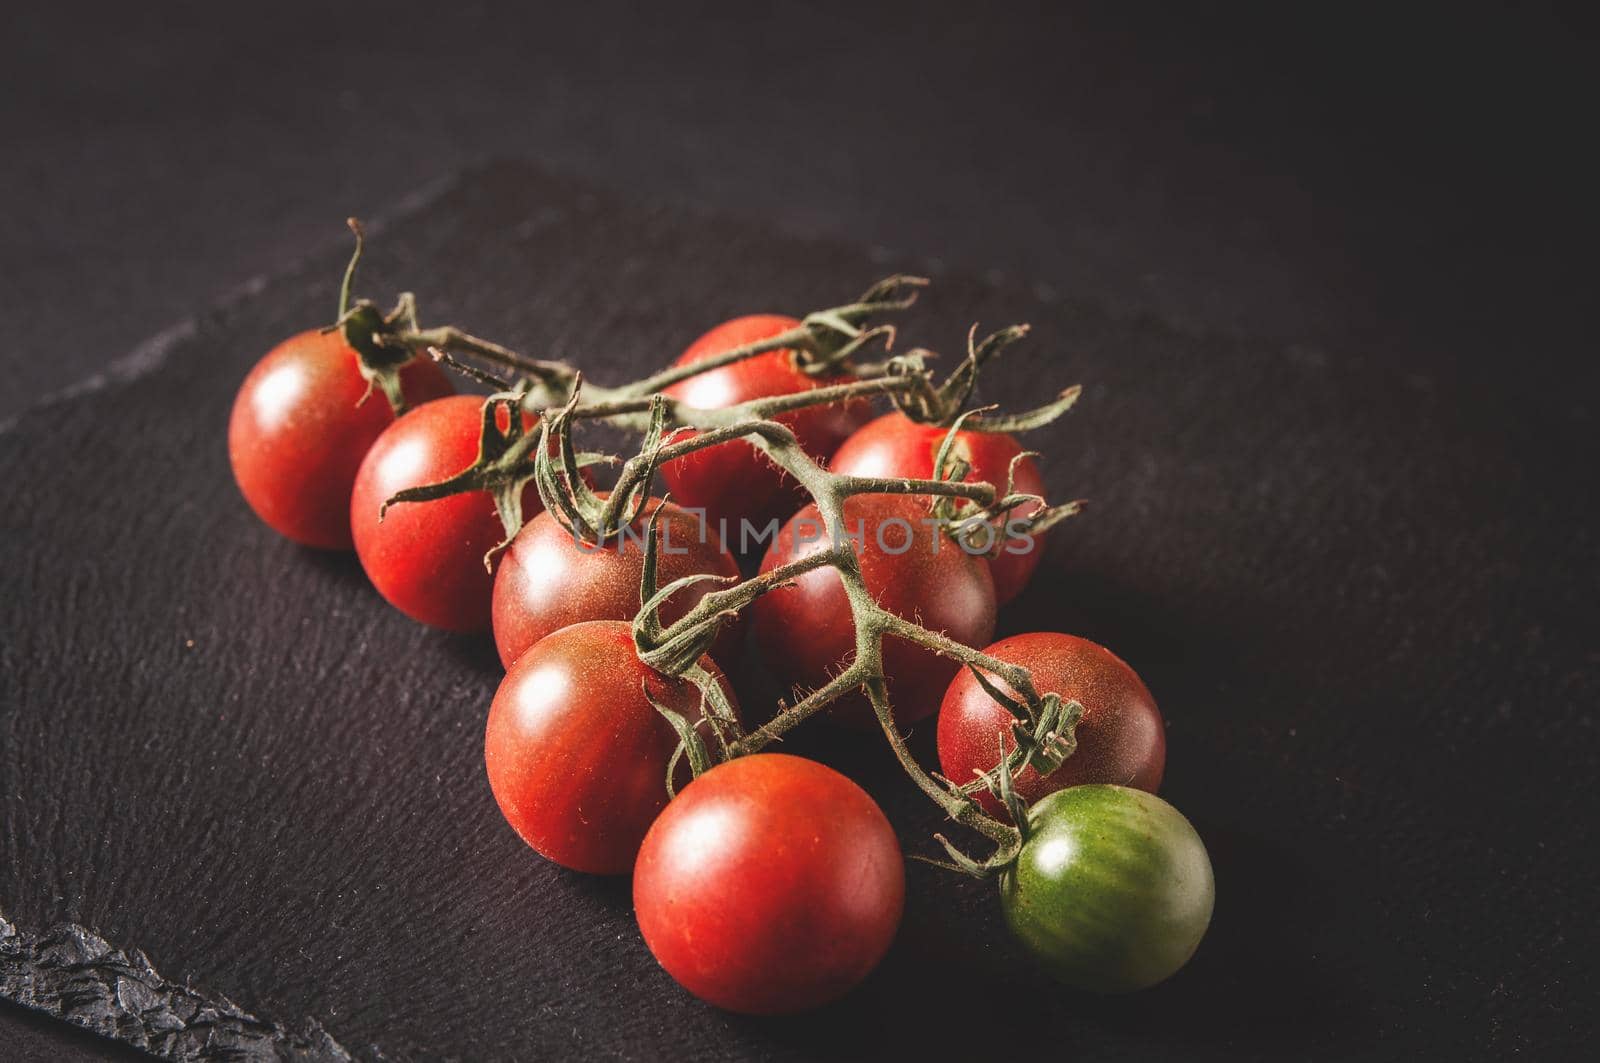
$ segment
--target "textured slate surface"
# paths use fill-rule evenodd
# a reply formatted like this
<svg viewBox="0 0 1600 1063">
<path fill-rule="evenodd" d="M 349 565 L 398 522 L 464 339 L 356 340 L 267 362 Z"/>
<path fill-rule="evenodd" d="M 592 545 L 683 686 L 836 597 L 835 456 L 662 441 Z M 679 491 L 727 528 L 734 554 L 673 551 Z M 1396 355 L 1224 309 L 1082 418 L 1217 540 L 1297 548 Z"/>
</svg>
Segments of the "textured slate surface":
<svg viewBox="0 0 1600 1063">
<path fill-rule="evenodd" d="M 352 1057 L 312 1019 L 298 1030 L 262 1021 L 220 996 L 163 978 L 140 951 L 116 949 L 98 935 L 74 924 L 56 924 L 40 935 L 19 930 L 0 917 L 0 995 L 30 1009 L 61 1018 L 104 1037 L 170 1059 L 265 1059 L 348 1060 Z"/>
<path fill-rule="evenodd" d="M 1595 764 L 1593 488 L 1545 458 L 1581 445 L 1590 413 L 1580 400 L 1552 419 L 1469 382 L 1389 371 L 1350 352 L 1288 349 L 1172 328 L 959 277 L 941 277 L 904 338 L 954 352 L 969 322 L 1033 321 L 1036 335 L 984 393 L 1018 405 L 1059 384 L 1085 383 L 1080 409 L 1036 438 L 1057 493 L 1091 496 L 1097 509 L 1056 536 L 1045 576 L 1002 623 L 1007 631 L 1057 627 L 1102 639 L 1142 670 L 1170 721 L 1167 793 L 1202 829 L 1218 865 L 1219 909 L 1208 943 L 1184 975 L 1152 993 L 1110 1002 L 1060 992 L 1033 974 L 1006 942 L 990 887 L 912 866 L 907 921 L 889 961 L 853 998 L 807 1020 L 755 1021 L 721 1015 L 680 994 L 635 935 L 625 884 L 567 875 L 524 850 L 495 812 L 480 768 L 482 721 L 498 672 L 489 642 L 422 631 L 382 605 L 353 562 L 294 549 L 256 524 L 232 490 L 222 442 L 229 398 L 250 361 L 284 334 L 327 318 L 340 257 L 331 250 L 164 337 L 96 386 L 23 415 L 0 432 L 4 583 L 0 585 L 0 908 L 30 933 L 67 919 L 148 955 L 155 968 L 291 1029 L 313 1019 L 356 1055 L 486 1057 L 559 1053 L 726 1058 L 872 1054 L 904 1041 L 946 1053 L 979 1050 L 1003 1013 L 1017 1020 L 1016 1038 L 1095 1059 L 1167 1054 L 1343 1058 L 1416 1049 L 1502 1053 L 1578 1041 L 1593 1028 L 1583 957 L 1595 800 L 1581 779 Z M 620 379 L 668 358 L 710 321 L 751 309 L 801 310 L 835 301 L 903 263 L 680 212 L 633 207 L 512 165 L 471 174 L 377 233 L 365 292 L 416 286 L 429 321 L 457 320 L 536 352 L 579 359 L 595 379 Z M 880 754 L 822 733 L 792 746 L 844 766 L 878 794 L 914 849 L 936 821 Z"/>
</svg>

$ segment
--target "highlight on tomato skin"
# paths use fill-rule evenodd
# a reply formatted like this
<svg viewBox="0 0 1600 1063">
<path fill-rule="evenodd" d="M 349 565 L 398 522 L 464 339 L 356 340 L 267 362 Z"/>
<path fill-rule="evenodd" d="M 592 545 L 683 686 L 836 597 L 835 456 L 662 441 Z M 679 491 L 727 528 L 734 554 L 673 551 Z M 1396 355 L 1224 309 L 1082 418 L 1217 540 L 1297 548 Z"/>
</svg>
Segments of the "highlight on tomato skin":
<svg viewBox="0 0 1600 1063">
<path fill-rule="evenodd" d="M 484 556 L 504 538 L 504 528 L 489 492 L 472 491 L 428 501 L 397 503 L 379 518 L 384 503 L 401 490 L 446 480 L 471 466 L 477 458 L 482 422 L 483 396 L 457 395 L 424 403 L 397 419 L 374 443 L 360 467 L 348 505 L 356 552 L 369 579 L 382 596 L 402 612 L 421 623 L 457 632 L 488 631 L 491 621 L 492 575 L 484 566 Z M 522 496 L 525 516 L 543 512 L 537 492 L 530 482 Z M 496 410 L 502 431 L 510 425 L 504 406 Z M 538 419 L 524 413 L 524 430 L 532 430 Z"/>
<path fill-rule="evenodd" d="M 542 639 L 517 659 L 503 679 L 491 705 L 485 733 L 485 768 L 493 795 L 508 823 L 529 846 L 550 860 L 574 870 L 598 874 L 624 874 L 631 870 L 642 839 L 667 802 L 666 770 L 680 737 L 650 699 L 696 723 L 703 717 L 700 690 L 690 681 L 657 673 L 638 659 L 628 621 L 598 620 L 565 627 Z M 710 656 L 701 656 L 699 665 L 720 679 L 721 672 Z M 680 760 L 678 786 L 689 784 L 688 764 Z M 732 690 L 724 680 L 722 689 L 737 713 Z"/>
<path fill-rule="evenodd" d="M 844 533 L 852 538 L 869 594 L 885 609 L 968 645 L 981 645 L 991 640 L 997 616 L 990 566 L 930 524 L 926 501 L 909 495 L 852 495 L 843 503 Z M 753 638 L 771 672 L 786 686 L 814 689 L 825 684 L 855 657 L 855 623 L 838 572 L 825 566 L 807 573 L 757 599 L 751 608 Z M 887 636 L 883 643 L 883 666 L 896 721 L 904 726 L 933 715 L 959 666 L 955 661 L 901 639 Z M 778 533 L 760 564 L 764 573 L 827 548 L 830 540 L 814 503 L 800 510 Z M 858 692 L 844 696 L 826 711 L 833 720 L 864 729 L 877 727 L 866 697 Z"/>
<path fill-rule="evenodd" d="M 588 620 L 632 620 L 639 611 L 646 527 L 652 513 L 656 518 L 657 586 L 662 587 L 687 576 L 704 574 L 732 578 L 739 576 L 738 563 L 723 545 L 719 535 L 695 515 L 670 502 L 652 497 L 636 521 L 602 546 L 580 542 L 547 511 L 526 522 L 499 561 L 493 587 L 492 610 L 494 638 L 501 661 L 508 667 L 529 647 L 561 627 Z M 679 590 L 659 611 L 664 625 L 678 620 L 707 594 L 728 584 L 708 581 Z M 743 615 L 724 626 L 710 652 L 720 660 L 733 662 L 743 641 Z"/>
<path fill-rule="evenodd" d="M 358 468 L 371 446 L 396 417 L 382 392 L 372 392 L 360 369 L 359 356 L 338 331 L 307 330 L 281 342 L 258 361 L 242 383 L 231 410 L 228 435 L 229 460 L 238 486 L 254 512 L 274 531 L 302 545 L 329 550 L 351 550 L 350 498 Z M 417 404 L 452 394 L 454 390 L 443 370 L 429 358 L 415 358 L 400 370 L 402 392 L 409 403 Z"/>
<path fill-rule="evenodd" d="M 841 444 L 828 466 L 833 473 L 866 477 L 934 479 L 936 457 L 948 434 L 949 428 L 915 422 L 897 410 L 879 417 L 863 426 Z M 1011 434 L 960 429 L 951 452 L 970 466 L 966 480 L 990 483 L 1003 492 L 1015 463 L 1013 489 L 1020 493 L 1046 497 L 1045 482 L 1033 457 L 1015 460 L 1026 451 Z M 1005 539 L 989 561 L 998 603 L 1004 605 L 1019 595 L 1031 580 L 1043 557 L 1043 544 L 1038 536 Z M 1007 519 L 1026 517 L 1042 509 L 1042 503 L 1029 503 L 1014 510 Z M 996 530 L 1003 535 L 1003 523 Z"/>
<path fill-rule="evenodd" d="M 1077 750 L 1049 775 L 1042 775 L 1031 765 L 1014 775 L 1013 788 L 1028 805 L 1055 791 L 1086 783 L 1111 783 L 1156 793 L 1163 778 L 1166 756 L 1165 723 L 1150 691 L 1132 668 L 1104 646 L 1076 636 L 1051 632 L 1032 632 L 1009 637 L 984 648 L 985 654 L 1028 669 L 1039 693 L 1055 693 L 1081 704 L 1085 712 L 1076 727 Z M 938 720 L 937 743 L 942 774 L 963 783 L 996 766 L 1002 739 L 1008 752 L 1016 747 L 1012 731 L 1013 713 L 987 693 L 968 669 L 956 674 L 944 695 Z M 988 792 L 973 795 L 990 813 L 1001 814 L 1000 803 Z M 986 677 L 1003 693 L 1014 697 L 1017 693 L 998 676 Z"/>
<path fill-rule="evenodd" d="M 684 507 L 705 511 L 714 526 L 726 521 L 731 541 L 737 541 L 740 520 L 747 520 L 756 528 L 785 519 L 807 499 L 797 483 L 750 442 L 735 440 L 692 453 L 662 466 L 661 473 L 672 499 Z M 851 381 L 849 375 L 810 376 L 796 364 L 796 352 L 782 348 L 696 375 L 665 388 L 665 394 L 699 408 L 718 409 L 748 401 L 800 392 Z M 872 407 L 863 399 L 784 412 L 773 418 L 793 430 L 803 449 L 815 459 L 826 460 L 846 437 L 871 416 Z M 694 341 L 673 364 L 692 364 L 721 352 L 769 338 L 801 325 L 800 320 L 782 315 L 760 314 L 736 318 L 718 325 Z"/>
<path fill-rule="evenodd" d="M 872 798 L 847 777 L 817 762 L 786 754 L 758 753 L 719 764 L 687 786 L 652 825 L 640 849 L 633 882 L 634 906 L 644 940 L 661 966 L 688 991 L 724 1010 L 757 1015 L 789 1014 L 816 1008 L 848 993 L 875 968 L 892 944 L 904 906 L 904 860 L 892 827 Z"/>
</svg>

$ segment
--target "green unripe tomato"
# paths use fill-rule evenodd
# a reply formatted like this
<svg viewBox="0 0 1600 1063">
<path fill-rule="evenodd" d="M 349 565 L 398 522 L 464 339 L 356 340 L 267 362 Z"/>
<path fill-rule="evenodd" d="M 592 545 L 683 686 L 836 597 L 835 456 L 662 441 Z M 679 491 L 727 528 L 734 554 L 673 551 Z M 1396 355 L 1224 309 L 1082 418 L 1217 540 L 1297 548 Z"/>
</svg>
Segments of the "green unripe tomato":
<svg viewBox="0 0 1600 1063">
<path fill-rule="evenodd" d="M 1209 925 L 1214 901 L 1213 871 L 1205 846 L 1189 822 L 1171 805 L 1153 794 L 1120 786 L 1095 784 L 1071 787 L 1046 796 L 1029 809 L 1029 834 L 1016 863 L 1000 877 L 1002 907 L 1012 932 L 1062 983 L 1091 992 L 1117 993 L 1145 989 L 1171 976 L 1191 958 Z"/>
</svg>

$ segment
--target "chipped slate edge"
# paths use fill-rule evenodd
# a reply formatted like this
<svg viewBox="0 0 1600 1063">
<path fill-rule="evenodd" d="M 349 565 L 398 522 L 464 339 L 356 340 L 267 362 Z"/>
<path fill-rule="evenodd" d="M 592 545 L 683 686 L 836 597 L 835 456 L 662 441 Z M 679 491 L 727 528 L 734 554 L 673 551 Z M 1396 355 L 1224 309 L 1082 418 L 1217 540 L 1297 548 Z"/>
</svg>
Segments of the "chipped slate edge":
<svg viewBox="0 0 1600 1063">
<path fill-rule="evenodd" d="M 348 1061 L 356 1059 L 315 1020 L 307 1018 L 296 1028 L 256 1017 L 222 995 L 209 993 L 164 979 L 139 949 L 117 949 L 97 934 L 76 924 L 60 923 L 37 935 L 17 928 L 0 911 L 0 996 L 165 1058 L 177 1060 L 228 1059 L 253 1060 Z"/>
</svg>

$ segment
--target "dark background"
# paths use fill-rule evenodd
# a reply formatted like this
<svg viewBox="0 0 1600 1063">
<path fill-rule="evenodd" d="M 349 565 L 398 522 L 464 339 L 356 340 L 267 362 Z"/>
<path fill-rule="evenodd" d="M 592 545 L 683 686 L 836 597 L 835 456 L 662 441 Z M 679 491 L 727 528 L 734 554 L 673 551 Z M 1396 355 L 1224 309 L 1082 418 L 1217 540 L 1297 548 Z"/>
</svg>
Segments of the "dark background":
<svg viewBox="0 0 1600 1063">
<path fill-rule="evenodd" d="M 1374 370 L 1374 381 L 1441 380 L 1473 399 L 1470 438 L 1513 468 L 1544 462 L 1541 480 L 1570 503 L 1536 513 L 1511 512 L 1492 481 L 1465 522 L 1593 518 L 1592 174 L 1578 148 L 1593 137 L 1592 28 L 1559 10 L 1443 5 L 1234 5 L 1221 12 L 1177 4 L 943 10 L 930 5 L 661 9 L 471 5 L 435 16 L 364 4 L 222 13 L 203 5 L 132 9 L 59 4 L 6 17 L 0 98 L 7 147 L 0 155 L 0 308 L 9 329 L 1 417 L 108 366 L 147 336 L 250 280 L 340 244 L 344 214 L 385 215 L 419 189 L 489 156 L 521 156 L 635 199 L 713 209 L 802 236 L 841 237 L 903 257 L 1217 335 L 1233 335 Z M 1483 706 L 1403 729 L 1420 762 L 1461 755 L 1456 737 L 1516 698 L 1501 662 L 1532 658 L 1553 693 L 1542 741 L 1592 751 L 1592 679 L 1569 678 L 1592 666 L 1592 608 L 1559 610 L 1540 639 L 1486 623 Z M 1516 1048 L 1593 1025 L 1568 936 L 1593 929 L 1563 908 L 1592 893 L 1592 882 L 1547 883 L 1484 935 L 1555 936 L 1535 1008 L 1512 1008 Z M 1548 777 L 1536 745 L 1514 745 L 1506 758 L 1484 757 L 1483 801 L 1498 789 L 1588 789 L 1589 778 Z M 93 1053 L 99 1044 L 5 1010 L 0 1033 L 40 1053 Z M 1514 553 L 1478 558 L 1546 588 L 1564 577 L 1592 587 L 1592 538 L 1585 571 L 1548 571 L 1549 558 Z M 1576 804 L 1569 825 L 1540 824 L 1541 847 L 1588 839 L 1593 804 Z M 1498 971 L 1421 970 L 1415 978 L 1469 981 L 1493 1009 Z M 1505 845 L 1485 847 L 1484 875 L 1504 873 Z M 1389 418 L 1407 417 L 1405 397 L 1372 395 Z M 1490 612 L 1504 603 L 1466 594 L 1455 609 Z M 1507 531 L 1507 548 L 1542 540 Z"/>
<path fill-rule="evenodd" d="M 1223 329 L 1495 372 L 1507 381 L 1573 358 L 1568 331 L 1593 287 L 1562 250 L 1583 246 L 1593 170 L 1579 165 L 1590 121 L 1592 27 L 1535 5 L 1392 4 L 842 5 L 461 5 L 429 17 L 392 4 L 274 5 L 220 13 L 210 4 L 88 6 L 67 2 L 9 11 L 1 84 L 8 148 L 0 157 L 4 299 L 17 383 L 0 401 L 13 410 L 33 394 L 65 385 L 232 286 L 342 236 L 346 212 L 377 213 L 471 159 L 515 154 L 640 195 L 714 206 L 802 233 L 845 236 L 982 271 L 995 268 L 1084 297 Z"/>
</svg>

